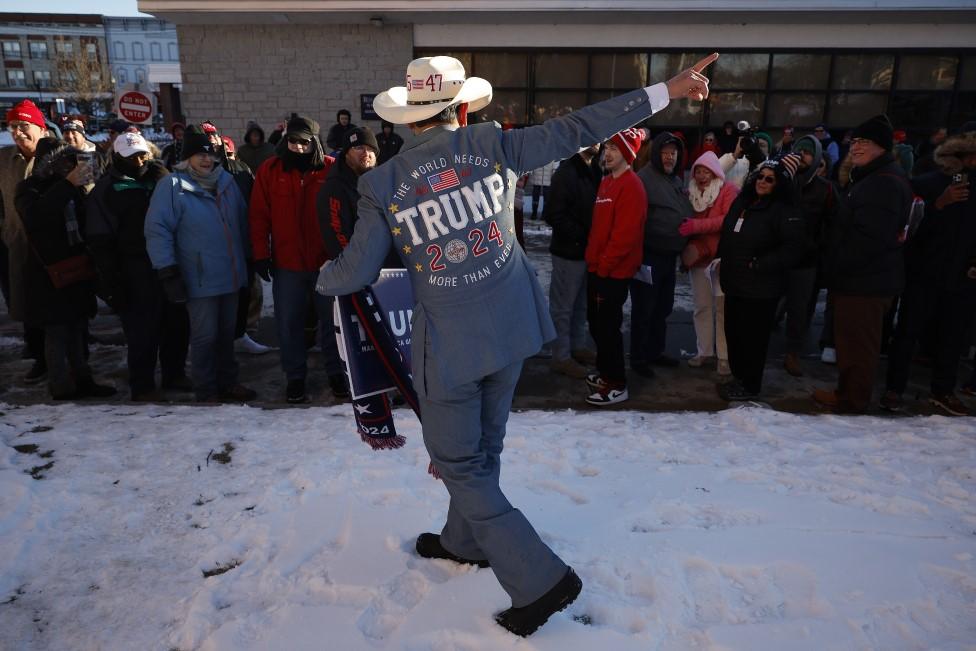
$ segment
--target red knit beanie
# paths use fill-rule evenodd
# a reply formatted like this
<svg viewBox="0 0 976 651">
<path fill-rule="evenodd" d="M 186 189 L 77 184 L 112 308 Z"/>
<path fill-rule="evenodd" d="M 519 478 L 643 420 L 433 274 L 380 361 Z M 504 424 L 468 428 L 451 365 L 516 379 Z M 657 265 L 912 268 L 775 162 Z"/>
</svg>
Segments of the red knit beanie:
<svg viewBox="0 0 976 651">
<path fill-rule="evenodd" d="M 31 100 L 25 99 L 17 104 L 6 113 L 6 123 L 24 121 L 36 125 L 43 129 L 47 127 L 43 114 L 40 110 Z"/>
<path fill-rule="evenodd" d="M 642 129 L 630 128 L 619 132 L 611 137 L 610 141 L 615 145 L 628 164 L 633 163 L 644 139 L 644 132 Z"/>
</svg>

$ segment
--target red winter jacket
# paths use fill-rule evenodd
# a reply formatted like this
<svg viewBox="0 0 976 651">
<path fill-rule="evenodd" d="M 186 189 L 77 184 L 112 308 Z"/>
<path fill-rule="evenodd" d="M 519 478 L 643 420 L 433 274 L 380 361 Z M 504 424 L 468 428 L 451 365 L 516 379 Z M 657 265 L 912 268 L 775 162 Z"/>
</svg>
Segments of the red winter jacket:
<svg viewBox="0 0 976 651">
<path fill-rule="evenodd" d="M 275 267 L 292 271 L 317 271 L 329 258 L 324 247 L 317 216 L 316 198 L 334 159 L 326 155 L 324 168 L 302 173 L 295 169 L 285 172 L 280 156 L 272 156 L 259 166 L 254 181 L 249 210 L 250 236 L 255 260 L 272 259 Z"/>
<path fill-rule="evenodd" d="M 725 216 L 740 192 L 736 186 L 728 182 L 723 182 L 719 193 L 712 205 L 703 211 L 694 213 L 690 221 L 691 235 L 689 242 L 698 245 L 701 257 L 692 266 L 699 267 L 708 265 L 714 258 L 718 249 L 721 231 Z M 699 192 L 693 178 L 689 185 L 689 192 Z"/>
<path fill-rule="evenodd" d="M 643 184 L 633 170 L 628 170 L 618 178 L 608 175 L 601 182 L 593 212 L 593 219 L 585 255 L 588 271 L 603 277 L 626 279 L 633 277 L 641 265 L 643 249 L 643 233 L 648 204 Z"/>
</svg>

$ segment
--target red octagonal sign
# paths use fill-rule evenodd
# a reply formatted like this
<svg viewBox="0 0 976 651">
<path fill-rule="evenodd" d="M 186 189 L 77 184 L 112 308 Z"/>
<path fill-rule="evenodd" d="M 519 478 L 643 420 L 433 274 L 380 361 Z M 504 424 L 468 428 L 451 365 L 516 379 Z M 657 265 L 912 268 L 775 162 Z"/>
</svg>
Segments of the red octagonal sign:
<svg viewBox="0 0 976 651">
<path fill-rule="evenodd" d="M 135 91 L 127 91 L 119 97 L 118 104 L 118 114 L 124 119 L 133 124 L 143 124 L 151 121 L 153 108 L 153 102 L 151 97 L 146 93 Z"/>
</svg>

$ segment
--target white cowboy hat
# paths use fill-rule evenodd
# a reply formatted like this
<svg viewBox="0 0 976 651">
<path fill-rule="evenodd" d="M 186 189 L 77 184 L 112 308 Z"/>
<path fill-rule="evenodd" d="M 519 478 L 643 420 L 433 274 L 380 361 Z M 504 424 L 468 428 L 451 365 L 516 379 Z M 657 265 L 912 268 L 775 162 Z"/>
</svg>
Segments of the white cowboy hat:
<svg viewBox="0 0 976 651">
<path fill-rule="evenodd" d="M 468 110 L 474 112 L 488 105 L 492 98 L 492 87 L 487 80 L 476 77 L 466 78 L 463 65 L 455 58 L 444 56 L 417 58 L 407 66 L 406 86 L 393 87 L 375 97 L 373 104 L 374 111 L 383 119 L 394 124 L 408 124 L 433 117 L 449 106 L 467 102 L 469 106 Z"/>
</svg>

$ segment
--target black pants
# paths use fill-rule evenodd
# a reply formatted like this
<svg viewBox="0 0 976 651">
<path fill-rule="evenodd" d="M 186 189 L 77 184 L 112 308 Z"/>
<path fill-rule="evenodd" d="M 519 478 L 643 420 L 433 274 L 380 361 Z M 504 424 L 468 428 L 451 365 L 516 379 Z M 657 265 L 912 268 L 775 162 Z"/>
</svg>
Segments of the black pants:
<svg viewBox="0 0 976 651">
<path fill-rule="evenodd" d="M 549 198 L 549 186 L 534 185 L 532 193 L 532 211 L 531 218 L 536 219 L 537 218 L 540 196 L 544 199 L 543 203 L 547 202 Z"/>
<path fill-rule="evenodd" d="M 587 317 L 591 335 L 596 343 L 597 353 L 597 369 L 601 377 L 610 384 L 626 385 L 623 342 L 621 327 L 623 319 L 623 306 L 627 298 L 629 280 L 623 279 L 604 278 L 588 272 L 587 279 Z"/>
<path fill-rule="evenodd" d="M 972 292 L 948 292 L 920 283 L 912 283 L 907 285 L 902 295 L 898 321 L 889 353 L 886 388 L 900 394 L 904 392 L 910 375 L 911 362 L 917 346 L 930 327 L 934 328 L 931 390 L 933 395 L 944 395 L 955 391 L 957 379 L 958 361 L 968 342 L 966 337 L 976 308 L 976 295 Z"/>
<path fill-rule="evenodd" d="M 48 385 L 51 396 L 55 398 L 64 398 L 74 393 L 80 383 L 91 381 L 92 373 L 85 359 L 84 348 L 84 333 L 87 322 L 86 318 L 82 317 L 73 322 L 56 325 L 51 325 L 43 327 L 44 355 L 48 371 Z"/>
<path fill-rule="evenodd" d="M 728 349 L 730 369 L 733 375 L 750 392 L 757 393 L 761 391 L 763 374 L 766 361 L 771 329 L 774 322 L 778 298 L 766 298 L 760 299 L 740 297 L 726 294 L 725 299 L 725 330 Z"/>
<path fill-rule="evenodd" d="M 132 292 L 127 308 L 119 313 L 127 343 L 127 359 L 130 391 L 134 396 L 151 391 L 155 388 L 155 371 L 158 358 L 163 384 L 184 377 L 189 341 L 189 321 L 186 306 L 171 303 L 164 298 L 161 291 L 145 291 L 140 293 Z"/>
<path fill-rule="evenodd" d="M 667 319 L 673 311 L 677 254 L 649 254 L 644 256 L 644 264 L 651 266 L 652 284 L 636 280 L 629 281 L 632 305 L 631 312 L 631 367 L 645 365 L 661 356 L 664 352 L 666 341 Z"/>
<path fill-rule="evenodd" d="M 790 270 L 788 274 L 789 278 L 785 300 L 787 352 L 798 354 L 802 353 L 816 304 L 817 292 L 816 286 L 817 272 L 815 267 Z"/>
<path fill-rule="evenodd" d="M 0 239 L 0 293 L 2 293 L 5 303 L 8 307 L 9 312 L 10 294 L 9 261 L 8 250 L 4 242 Z"/>
</svg>

